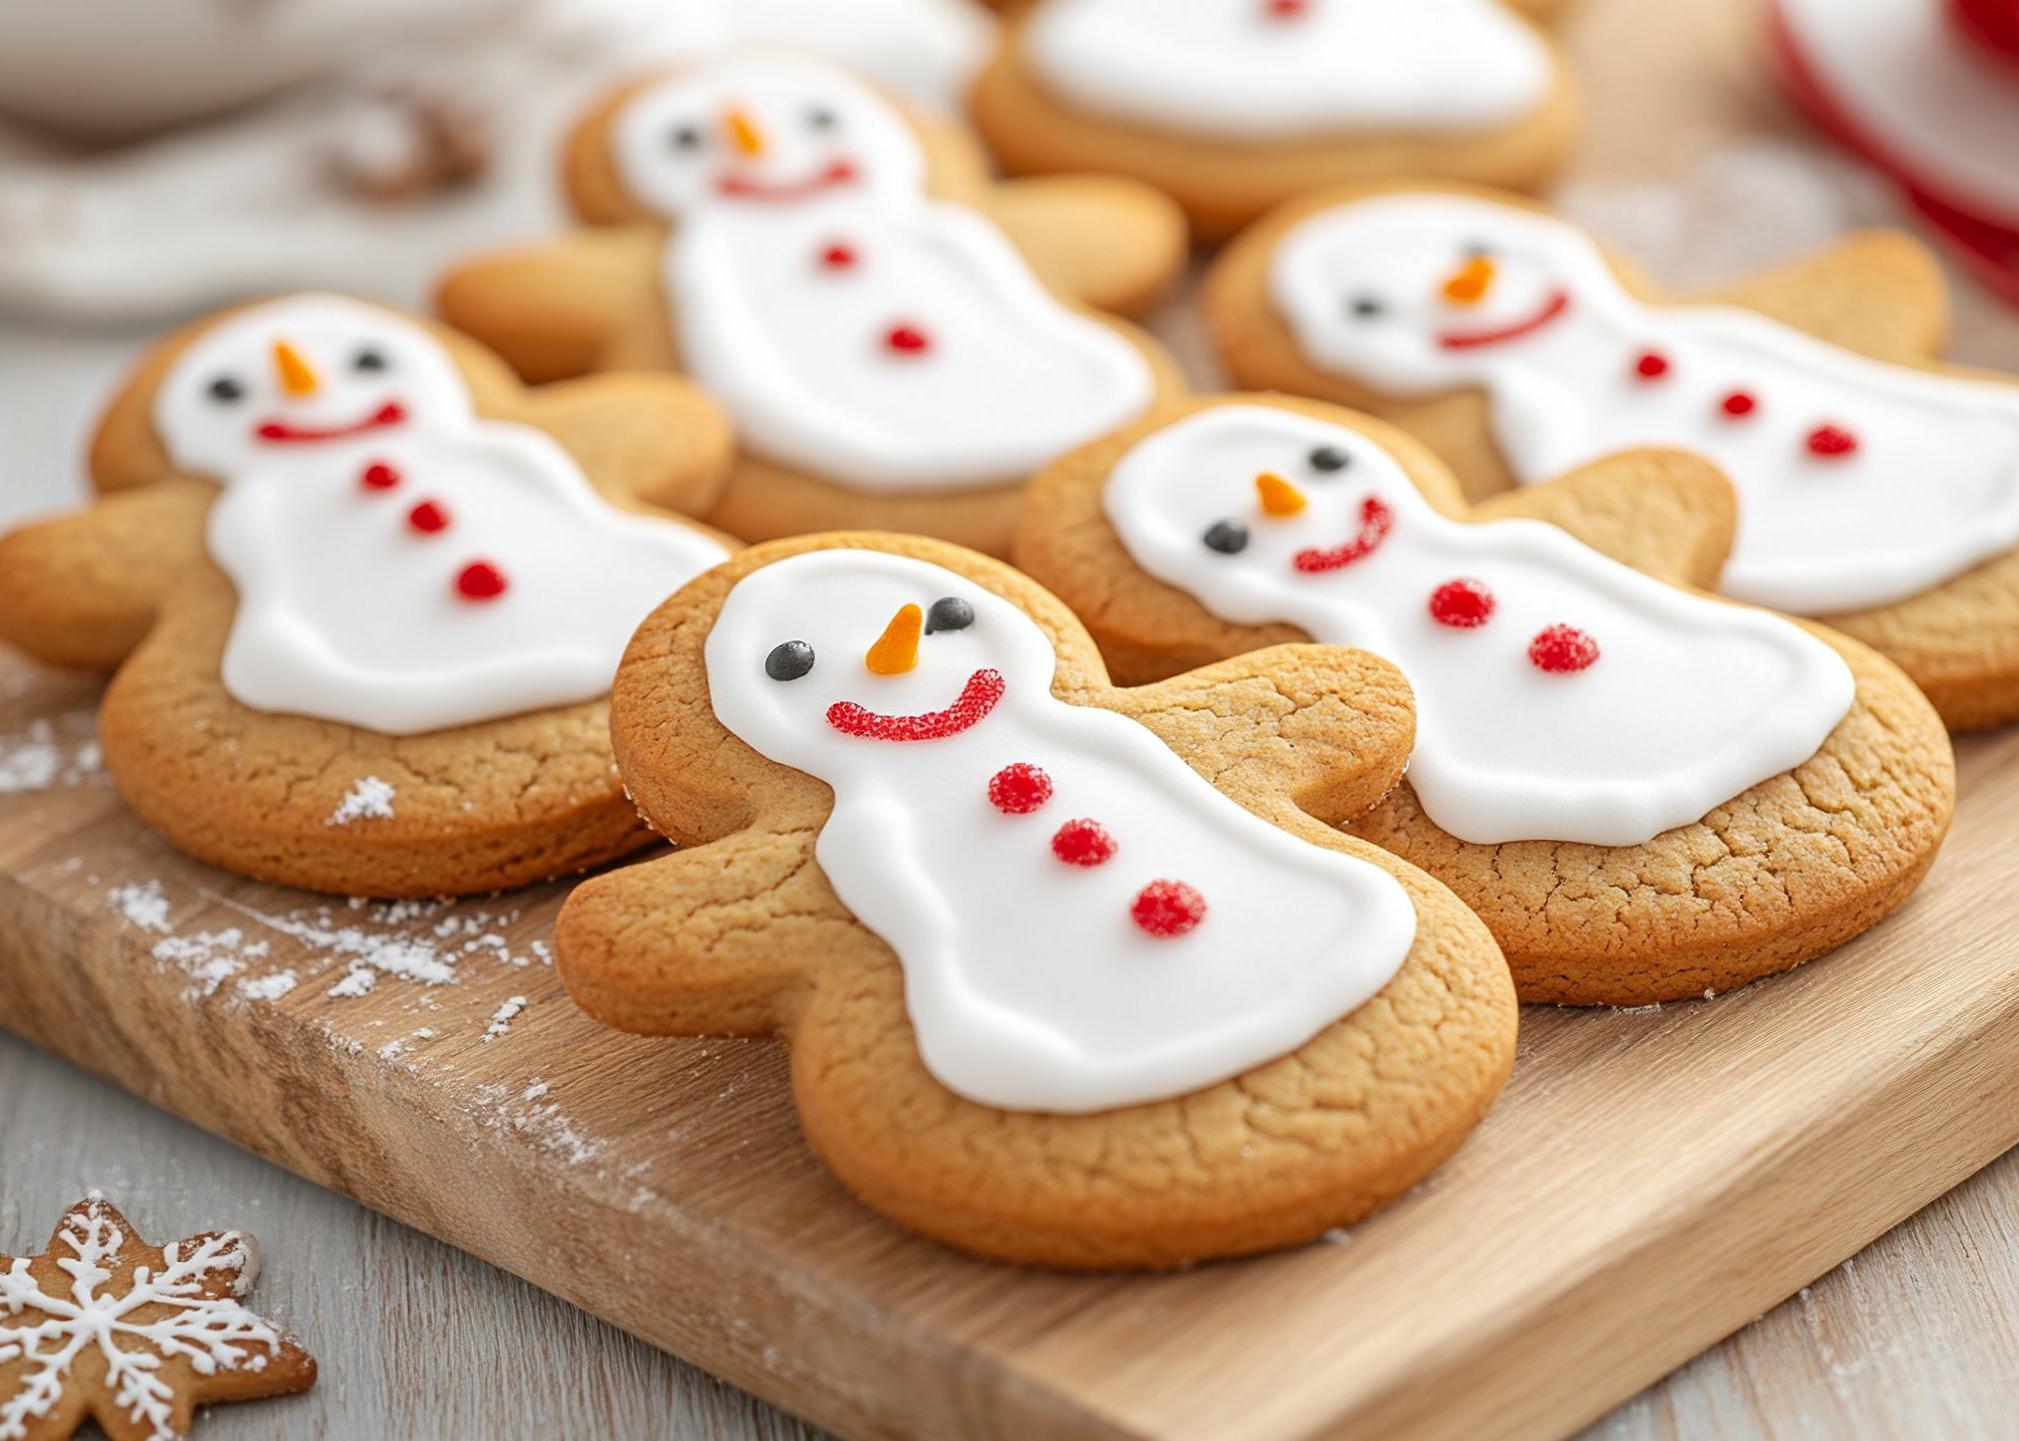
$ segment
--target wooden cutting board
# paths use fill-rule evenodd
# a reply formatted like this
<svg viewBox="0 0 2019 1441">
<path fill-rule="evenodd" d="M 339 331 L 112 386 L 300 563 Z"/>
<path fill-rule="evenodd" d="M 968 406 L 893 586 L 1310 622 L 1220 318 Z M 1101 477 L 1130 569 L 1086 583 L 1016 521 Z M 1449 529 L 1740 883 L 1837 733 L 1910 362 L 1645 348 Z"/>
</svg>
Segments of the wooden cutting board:
<svg viewBox="0 0 2019 1441">
<path fill-rule="evenodd" d="M 2019 857 L 2019 733 L 1964 744 L 1958 825 L 1925 887 L 1902 914 L 1828 960 L 1724 998 L 1634 1012 L 1528 1011 L 1514 1081 L 1475 1139 L 1418 1191 L 1348 1233 L 1283 1255 L 1150 1278 L 1066 1278 L 973 1262 L 890 1227 L 846 1198 L 802 1145 L 793 1121 L 781 1050 L 764 1042 L 656 1042 L 609 1033 L 573 1010 L 544 946 L 562 888 L 453 905 L 352 906 L 242 881 L 179 857 L 122 811 L 89 745 L 90 686 L 0 661 L 0 1023 L 245 1147 L 485 1258 L 820 1423 L 858 1437 L 1160 1437 L 1268 1441 L 1320 1436 L 1555 1435 L 1593 1417 L 1780 1300 L 2019 1139 L 2019 957 L 2010 887 Z"/>
<path fill-rule="evenodd" d="M 1514 1081 L 1475 1138 L 1422 1188 L 1344 1236 L 1274 1257 L 1149 1278 L 1068 1278 L 976 1263 L 893 1230 L 844 1196 L 799 1141 L 778 1048 L 757 1042 L 654 1042 L 607 1033 L 572 1009 L 545 952 L 562 887 L 451 906 L 351 906 L 237 880 L 179 857 L 122 812 L 90 749 L 91 686 L 0 659 L 0 1023 L 267 1157 L 494 1262 L 813 1420 L 858 1437 L 1153 1437 L 1278 1441 L 1317 1437 L 1552 1436 L 1587 1421 L 1790 1294 L 2019 1139 L 2019 948 L 2011 879 L 2019 870 L 2019 732 L 1961 746 L 1961 806 L 1951 843 L 1906 911 L 1826 961 L 1713 1002 L 1626 1013 L 1528 1011 Z M 1788 198 L 1788 118 L 1759 84 L 1749 48 L 1753 0 L 1589 0 L 1571 35 L 1589 74 L 1594 125 L 1568 201 L 1684 270 L 1751 264 L 1728 243 L 1796 244 L 1791 228 L 1859 219 L 1860 183 L 1819 152 L 1798 152 L 1819 187 Z M 1965 331 L 1964 354 L 2019 366 L 2019 327 L 2003 319 Z M 1693 233 L 1676 229 L 1675 188 L 1647 189 L 1650 175 L 1688 186 Z"/>
</svg>

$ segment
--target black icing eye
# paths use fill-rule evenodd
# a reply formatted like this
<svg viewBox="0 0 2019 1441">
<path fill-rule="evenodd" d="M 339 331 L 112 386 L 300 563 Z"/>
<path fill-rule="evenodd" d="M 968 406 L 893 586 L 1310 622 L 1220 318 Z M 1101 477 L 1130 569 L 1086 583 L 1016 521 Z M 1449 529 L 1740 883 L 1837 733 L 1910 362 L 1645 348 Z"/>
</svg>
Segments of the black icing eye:
<svg viewBox="0 0 2019 1441">
<path fill-rule="evenodd" d="M 358 351 L 353 357 L 352 362 L 353 369 L 360 372 L 382 372 L 388 368 L 388 360 L 382 352 L 374 348 L 367 347 Z"/>
<path fill-rule="evenodd" d="M 826 106 L 816 105 L 808 108 L 805 115 L 807 125 L 815 130 L 828 131 L 837 127 L 839 120 L 834 110 Z"/>
<path fill-rule="evenodd" d="M 207 389 L 210 398 L 221 403 L 233 403 L 242 398 L 245 392 L 242 383 L 232 376 L 224 375 L 212 380 Z"/>
<path fill-rule="evenodd" d="M 1314 471 L 1326 474 L 1335 473 L 1347 467 L 1351 460 L 1350 454 L 1341 447 L 1328 445 L 1314 448 L 1307 457 L 1310 468 Z"/>
<path fill-rule="evenodd" d="M 1237 554 L 1245 548 L 1250 538 L 1248 528 L 1239 522 L 1231 520 L 1219 520 L 1207 529 L 1202 538 L 1208 549 L 1224 554 Z"/>
<path fill-rule="evenodd" d="M 931 634 L 941 631 L 955 631 L 965 629 L 973 623 L 975 617 L 972 605 L 967 601 L 958 597 L 947 596 L 935 601 L 927 612 L 924 627 L 925 634 Z"/>
<path fill-rule="evenodd" d="M 814 650 L 806 641 L 794 640 L 779 644 L 770 651 L 765 662 L 765 672 L 770 679 L 783 682 L 799 679 L 810 672 L 815 662 Z"/>
<path fill-rule="evenodd" d="M 694 151 L 702 145 L 705 136 L 698 124 L 684 123 L 675 126 L 668 133 L 668 141 L 671 147 L 683 151 Z"/>
<path fill-rule="evenodd" d="M 1348 313 L 1359 319 L 1370 319 L 1378 317 L 1384 313 L 1386 306 L 1377 296 L 1363 293 L 1349 297 L 1347 304 Z"/>
</svg>

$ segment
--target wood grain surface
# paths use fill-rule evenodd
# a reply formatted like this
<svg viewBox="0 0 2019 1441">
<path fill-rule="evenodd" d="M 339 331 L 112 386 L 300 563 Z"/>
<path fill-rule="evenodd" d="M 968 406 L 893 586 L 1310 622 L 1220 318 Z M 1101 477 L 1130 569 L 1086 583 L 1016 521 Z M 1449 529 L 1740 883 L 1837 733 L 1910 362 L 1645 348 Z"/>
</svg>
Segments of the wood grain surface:
<svg viewBox="0 0 2019 1441">
<path fill-rule="evenodd" d="M 665 1246 L 789 1245 L 796 1263 L 776 1285 L 740 1287 L 705 1267 L 634 1296 L 621 1319 L 855 1431 L 887 1434 L 868 1391 L 934 1406 L 935 1436 L 1082 1429 L 1173 1435 L 1310 1434 L 1342 1370 L 1361 1371 L 1363 1415 L 1448 1435 L 1561 1431 L 1757 1311 L 1992 1153 L 2015 1114 L 2009 837 L 2019 758 L 1999 739 L 1967 748 L 1957 841 L 1910 912 L 1851 954 L 1719 1002 L 1642 1015 L 1529 1014 L 1522 1071 L 1507 1105 L 1460 1161 L 1396 1211 L 1329 1248 L 1140 1284 L 1005 1278 L 866 1225 L 796 1145 L 770 1048 L 737 1044 L 642 1052 L 582 1029 L 531 948 L 542 922 L 522 901 L 497 902 L 471 934 L 505 939 L 459 957 L 453 986 L 386 979 L 365 998 L 322 996 L 351 966 L 326 943 L 348 925 L 430 939 L 452 914 L 318 921 L 307 897 L 249 891 L 132 833 L 88 763 L 88 689 L 0 678 L 0 791 L 17 757 L 56 758 L 51 780 L 0 795 L 0 908 L 43 940 L 0 939 L 0 1010 L 66 1036 L 72 1053 L 168 1104 L 215 1113 L 270 1094 L 288 1134 L 258 1136 L 232 1116 L 221 1127 L 443 1232 L 529 1271 L 568 1262 L 567 1296 L 665 1260 Z M 261 1299 L 321 1344 L 326 1380 L 310 1398 L 214 1413 L 204 1435 L 803 1435 L 803 1428 L 533 1290 L 501 1278 L 471 1304 L 486 1268 L 242 1156 L 11 1042 L 0 1042 L 0 1246 L 37 1241 L 80 1183 L 106 1185 L 150 1228 L 245 1224 L 270 1245 Z M 2008 1436 L 2019 1349 L 2019 1158 L 2008 1158 L 1600 1424 L 1604 1436 Z M 1755 78 L 1740 4 L 1591 0 L 1573 33 L 1602 115 L 1649 109 L 1663 124 L 1599 124 L 1566 202 L 1677 283 L 1710 282 L 1887 211 L 1884 195 L 1803 138 Z M 357 1146 L 316 1119 L 383 1120 L 450 1093 L 460 1098 L 444 1129 Z M 1960 354 L 2019 368 L 2019 327 L 1995 308 L 1959 306 Z M 697 1167 L 711 1170 L 719 1210 L 669 1226 Z M 1050 1413 L 1032 1392 L 1066 1384 L 1100 1397 L 1094 1416 Z M 839 1347 L 872 1357 L 809 1401 L 801 1390 Z M 490 1173 L 494 1165 L 564 1179 L 565 1204 Z M 191 970 L 266 943 L 206 997 Z M 1551 1299 L 1532 1326 L 1495 1310 L 1510 1288 Z M 1453 1368 L 1483 1336 L 1508 1339 L 1504 1365 Z M 292 967 L 298 984 L 276 1002 L 237 989 Z M 49 435 L 46 410 L 15 391 L 3 414 Z M 169 932 L 131 923 L 148 915 L 146 884 L 160 882 Z M 532 1005 L 485 1043 L 497 1006 L 521 993 Z M 1765 1112 L 1789 1125 L 1769 1148 L 1744 1141 Z M 63 337 L 81 371 L 111 352 Z M 793 1330 L 738 1332 L 754 1307 Z M 1384 1307 L 1354 1289 L 1372 1280 L 1407 1298 Z M 866 1289 L 847 1306 L 817 1292 L 843 1282 Z M 77 408 L 37 364 L 38 392 Z M 17 956 L 49 968 L 21 980 Z"/>
</svg>

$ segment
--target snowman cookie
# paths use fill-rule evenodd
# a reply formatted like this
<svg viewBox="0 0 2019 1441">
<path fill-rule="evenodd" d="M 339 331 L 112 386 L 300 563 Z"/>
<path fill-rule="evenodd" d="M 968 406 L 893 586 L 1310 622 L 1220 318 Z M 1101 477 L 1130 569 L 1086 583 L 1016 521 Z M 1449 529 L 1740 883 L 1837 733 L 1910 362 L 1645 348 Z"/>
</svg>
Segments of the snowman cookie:
<svg viewBox="0 0 2019 1441">
<path fill-rule="evenodd" d="M 1060 460 L 1033 482 L 1016 562 L 1082 616 L 1119 679 L 1138 683 L 1294 639 L 1362 647 L 1397 664 L 1413 687 L 1418 725 L 1406 782 L 1347 828 L 1435 874 L 1482 916 L 1505 949 L 1523 1000 L 1634 1005 L 1725 990 L 1817 956 L 1871 926 L 1912 892 L 1944 837 L 1953 802 L 1953 761 L 1939 718 L 1900 672 L 1859 643 L 1688 589 L 1715 576 L 1733 531 L 1730 487 L 1700 460 L 1670 452 L 1628 453 L 1468 512 L 1448 470 L 1393 428 L 1322 403 L 1260 396 L 1188 400 Z"/>
<path fill-rule="evenodd" d="M 994 187 L 958 133 L 918 122 L 847 73 L 810 59 L 748 55 L 709 62 L 621 92 L 586 119 L 571 148 L 568 179 L 579 211 L 598 226 L 553 246 L 477 261 L 449 275 L 438 291 L 443 315 L 498 349 L 531 380 L 605 369 L 681 369 L 728 408 L 742 452 L 711 523 L 750 540 L 851 525 L 924 532 L 996 552 L 1006 549 L 1022 481 L 1055 454 L 1138 415 L 1180 383 L 1169 361 L 1148 337 L 1061 300 L 1136 310 L 1160 293 L 1183 261 L 1183 223 L 1163 198 L 1127 181 L 1081 177 Z"/>
<path fill-rule="evenodd" d="M 1228 251 L 1209 276 L 1203 302 L 1219 353 L 1239 384 L 1334 399 L 1400 423 L 1445 457 L 1474 498 L 1545 480 L 1613 451 L 1654 445 L 1700 452 L 1727 473 L 1739 496 L 1738 534 L 1717 588 L 1738 599 L 1826 621 L 1898 662 L 1956 729 L 1995 725 L 2019 716 L 2019 385 L 1939 363 L 1946 302 L 1938 268 L 1916 241 L 1892 231 L 1852 235 L 1829 253 L 1755 278 L 1716 303 L 1655 304 L 1581 232 L 1528 202 L 1478 191 L 1437 189 L 1345 190 L 1312 197 L 1269 218 Z"/>
<path fill-rule="evenodd" d="M 1392 1199 L 1449 1155 L 1492 1102 L 1512 1061 L 1516 1011 L 1505 965 L 1480 922 L 1428 875 L 1325 824 L 1365 810 L 1396 784 L 1412 738 L 1409 691 L 1394 668 L 1359 651 L 1283 646 L 1138 690 L 1114 690 L 1086 633 L 1059 602 L 1005 565 L 927 538 L 853 533 L 756 546 L 683 590 L 640 628 L 613 693 L 613 737 L 626 780 L 646 817 L 683 849 L 579 887 L 558 922 L 559 968 L 576 1000 L 611 1025 L 655 1034 L 783 1033 L 792 1046 L 795 1099 L 807 1138 L 851 1191 L 903 1225 L 989 1257 L 1060 1266 L 1161 1266 L 1303 1241 Z"/>
<path fill-rule="evenodd" d="M 612 766 L 606 724 L 608 687 L 631 630 L 662 598 L 730 553 L 731 543 L 694 523 L 639 512 L 638 494 L 707 505 L 727 463 L 729 438 L 718 412 L 686 383 L 667 377 L 616 377 L 528 392 L 478 346 L 388 310 L 341 297 L 305 295 L 224 313 L 173 336 L 140 364 L 102 422 L 91 457 L 102 497 L 88 509 L 0 537 L 0 636 L 51 662 L 116 671 L 98 721 L 107 766 L 138 816 L 197 857 L 264 879 L 354 895 L 425 896 L 493 890 L 570 872 L 627 852 L 646 839 Z"/>
<path fill-rule="evenodd" d="M 1539 23 L 1565 7 L 1559 0 L 1157 0 L 1037 0 L 1007 21 L 997 51 L 976 82 L 970 108 L 984 137 L 1007 170 L 1027 174 L 1080 170 L 1134 176 L 1178 200 L 1200 238 L 1217 241 L 1277 204 L 1320 187 L 1401 177 L 1449 178 L 1529 190 L 1549 180 L 1576 136 L 1577 106 L 1567 63 Z"/>
</svg>

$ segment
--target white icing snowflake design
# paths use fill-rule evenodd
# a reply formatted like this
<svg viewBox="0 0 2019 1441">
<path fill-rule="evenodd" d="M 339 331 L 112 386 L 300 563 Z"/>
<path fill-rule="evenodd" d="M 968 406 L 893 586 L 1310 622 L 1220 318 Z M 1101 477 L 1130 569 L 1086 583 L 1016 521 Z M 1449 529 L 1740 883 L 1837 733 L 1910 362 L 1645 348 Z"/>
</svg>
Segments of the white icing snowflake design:
<svg viewBox="0 0 2019 1441">
<path fill-rule="evenodd" d="M 43 1258 L 8 1258 L 0 1277 L 0 1441 L 24 1441 L 59 1406 L 81 1358 L 96 1352 L 105 1365 L 103 1384 L 113 1415 L 99 1414 L 110 1435 L 168 1441 L 185 1434 L 195 1400 L 184 1378 L 161 1374 L 172 1361 L 183 1361 L 198 1379 L 275 1369 L 273 1391 L 297 1390 L 313 1377 L 313 1364 L 273 1325 L 241 1305 L 258 1271 L 250 1239 L 235 1231 L 201 1235 L 161 1247 L 159 1267 L 133 1260 L 127 1249 L 150 1252 L 121 1214 L 95 1192 L 64 1215 Z M 50 1284 L 45 1273 L 50 1262 L 69 1277 L 68 1288 Z"/>
</svg>

